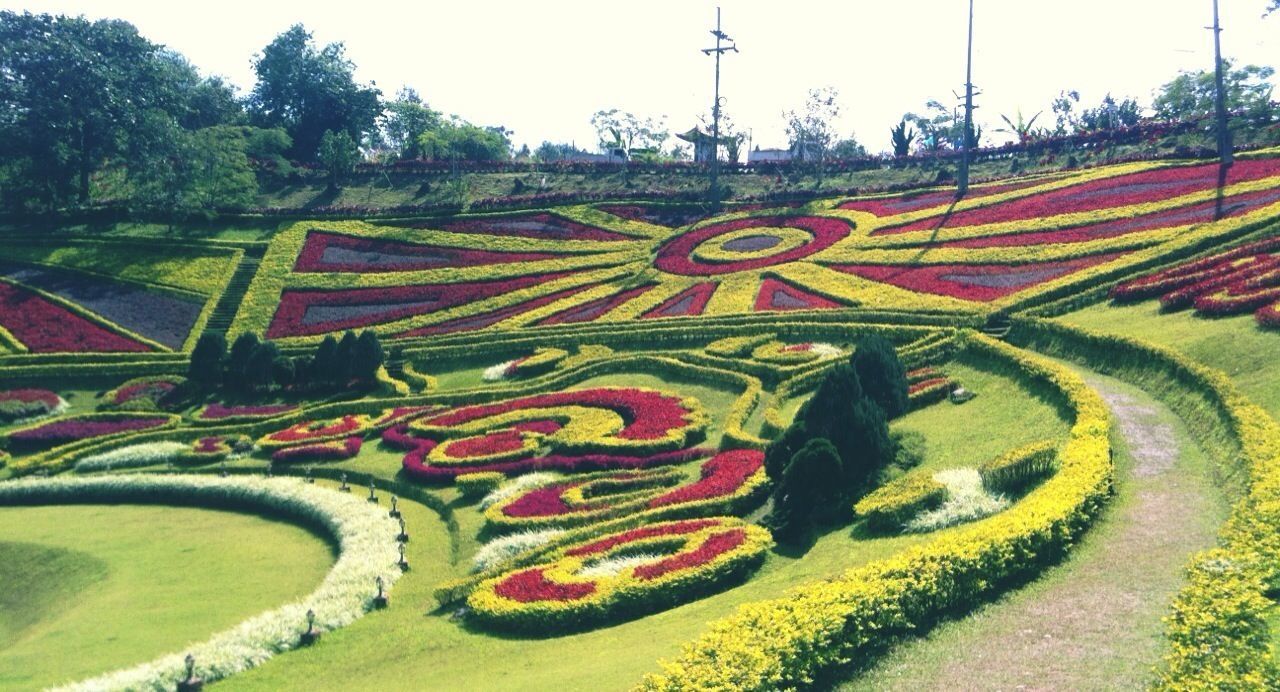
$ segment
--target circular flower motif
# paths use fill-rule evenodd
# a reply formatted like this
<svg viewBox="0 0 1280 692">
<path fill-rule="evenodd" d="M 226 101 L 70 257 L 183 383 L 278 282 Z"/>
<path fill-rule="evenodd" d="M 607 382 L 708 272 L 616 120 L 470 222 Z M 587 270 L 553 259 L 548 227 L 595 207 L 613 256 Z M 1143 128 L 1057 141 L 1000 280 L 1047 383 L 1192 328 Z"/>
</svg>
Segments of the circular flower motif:
<svg viewBox="0 0 1280 692">
<path fill-rule="evenodd" d="M 655 261 L 656 268 L 669 273 L 690 276 L 707 276 L 754 270 L 795 261 L 826 249 L 849 235 L 851 228 L 848 222 L 834 218 L 807 216 L 767 216 L 738 219 L 702 226 L 674 238 L 659 248 Z"/>
</svg>

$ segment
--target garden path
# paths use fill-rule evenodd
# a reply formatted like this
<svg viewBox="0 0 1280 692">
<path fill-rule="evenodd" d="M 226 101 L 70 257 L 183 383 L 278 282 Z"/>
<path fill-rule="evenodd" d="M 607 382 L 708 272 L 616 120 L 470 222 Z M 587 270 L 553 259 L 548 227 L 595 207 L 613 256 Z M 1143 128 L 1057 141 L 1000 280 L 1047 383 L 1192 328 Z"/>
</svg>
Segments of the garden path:
<svg viewBox="0 0 1280 692">
<path fill-rule="evenodd" d="M 1213 545 L 1217 526 L 1226 518 L 1227 505 L 1211 480 L 1208 463 L 1175 414 L 1148 394 L 1116 380 L 1085 372 L 1086 382 L 1103 396 L 1116 421 L 1117 470 L 1115 498 L 1068 559 L 1036 581 L 961 619 L 941 625 L 926 637 L 902 644 L 869 670 L 846 684 L 845 689 L 957 690 L 1141 689 L 1162 653 L 1162 617 L 1184 580 L 1183 569 L 1192 553 Z"/>
</svg>

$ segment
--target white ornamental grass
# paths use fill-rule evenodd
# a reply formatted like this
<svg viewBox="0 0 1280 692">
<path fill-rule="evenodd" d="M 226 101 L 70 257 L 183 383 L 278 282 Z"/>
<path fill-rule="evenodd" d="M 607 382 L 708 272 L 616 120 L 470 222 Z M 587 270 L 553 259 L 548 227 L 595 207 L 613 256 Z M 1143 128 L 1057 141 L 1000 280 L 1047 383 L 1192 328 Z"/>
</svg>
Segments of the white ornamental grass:
<svg viewBox="0 0 1280 692">
<path fill-rule="evenodd" d="M 85 457 L 75 464 L 74 469 L 77 473 L 89 473 L 117 469 L 142 467 L 166 463 L 190 451 L 191 445 L 184 443 L 169 441 L 161 441 L 129 445 L 105 452 Z"/>
<path fill-rule="evenodd" d="M 82 502 L 165 502 L 181 496 L 183 501 L 210 507 L 259 506 L 322 528 L 338 542 L 339 557 L 318 588 L 305 598 L 257 615 L 190 648 L 135 666 L 59 688 L 80 691 L 123 690 L 172 690 L 185 676 L 185 656 L 189 653 L 195 657 L 195 675 L 210 683 L 260 665 L 275 654 L 298 648 L 308 609 L 316 613 L 315 629 L 323 632 L 345 626 L 363 615 L 372 605 L 378 576 L 388 589 L 400 576 L 396 523 L 383 509 L 359 498 L 307 484 L 296 478 L 222 477 L 202 475 L 131 475 L 36 478 L 0 483 L 0 505 L 60 504 Z"/>
<path fill-rule="evenodd" d="M 919 514 L 905 525 L 905 531 L 923 533 L 990 516 L 1007 508 L 1011 501 L 1003 495 L 992 493 L 983 486 L 980 475 L 975 468 L 942 470 L 934 475 L 934 479 L 948 487 L 948 499 L 939 507 Z"/>
<path fill-rule="evenodd" d="M 547 529 L 543 530 L 529 530 L 500 537 L 483 545 L 472 558 L 472 572 L 485 572 L 503 565 L 521 553 L 544 545 L 565 533 L 563 529 Z"/>
<path fill-rule="evenodd" d="M 810 344 L 810 352 L 814 354 L 821 359 L 836 357 L 844 354 L 844 351 L 838 346 L 828 343 L 815 342 Z"/>
<path fill-rule="evenodd" d="M 508 369 L 518 361 L 510 360 L 492 366 L 483 370 L 482 379 L 487 382 L 499 381 L 506 378 Z"/>
<path fill-rule="evenodd" d="M 585 578 L 591 578 L 614 577 L 628 570 L 641 565 L 659 560 L 670 556 L 651 554 L 632 554 L 607 558 L 594 563 L 578 571 L 578 575 Z"/>
<path fill-rule="evenodd" d="M 557 473 L 549 472 L 535 472 L 519 476 L 504 483 L 481 499 L 478 507 L 483 510 L 497 503 L 512 497 L 520 493 L 561 480 L 563 476 Z"/>
</svg>

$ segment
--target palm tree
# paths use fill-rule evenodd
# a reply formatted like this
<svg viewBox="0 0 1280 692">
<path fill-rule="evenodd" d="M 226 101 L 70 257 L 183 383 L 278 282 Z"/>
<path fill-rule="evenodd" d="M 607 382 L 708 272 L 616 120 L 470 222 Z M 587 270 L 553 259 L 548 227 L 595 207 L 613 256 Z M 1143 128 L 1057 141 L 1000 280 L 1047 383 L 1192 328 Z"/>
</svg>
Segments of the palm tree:
<svg viewBox="0 0 1280 692">
<path fill-rule="evenodd" d="M 1003 121 L 1008 125 L 1008 128 L 1002 128 L 995 130 L 998 132 L 1005 132 L 1015 134 L 1018 138 L 1019 143 L 1025 144 L 1035 136 L 1034 123 L 1042 113 L 1043 111 L 1037 113 L 1028 120 L 1024 120 L 1020 107 L 1016 114 L 1016 122 L 1005 115 L 1000 116 Z"/>
</svg>

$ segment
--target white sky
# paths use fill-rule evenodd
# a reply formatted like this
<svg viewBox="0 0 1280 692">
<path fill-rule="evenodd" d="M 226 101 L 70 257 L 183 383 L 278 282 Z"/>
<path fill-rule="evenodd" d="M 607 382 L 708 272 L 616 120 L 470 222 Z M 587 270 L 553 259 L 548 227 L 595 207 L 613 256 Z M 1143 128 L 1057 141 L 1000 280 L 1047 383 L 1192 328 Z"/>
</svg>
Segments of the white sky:
<svg viewBox="0 0 1280 692">
<path fill-rule="evenodd" d="M 289 25 L 302 21 L 319 42 L 343 41 L 362 81 L 374 81 L 388 98 L 402 85 L 414 86 L 433 107 L 483 125 L 501 124 L 515 131 L 516 144 L 568 140 L 591 149 L 596 139 L 588 119 L 597 110 L 616 107 L 642 115 L 667 116 L 672 131 L 685 131 L 711 104 L 712 61 L 698 51 L 711 45 L 715 0 L 602 1 L 598 0 L 362 2 L 74 0 L 0 0 L 0 8 L 126 19 L 146 37 L 181 52 L 206 73 L 221 74 L 246 92 L 254 84 L 250 58 Z M 964 81 L 964 0 L 817 1 L 721 0 L 724 30 L 738 42 L 741 52 L 724 58 L 721 89 L 727 113 L 763 147 L 785 146 L 781 111 L 801 105 L 808 88 L 831 85 L 839 89 L 844 113 L 839 127 L 875 152 L 888 148 L 888 130 L 905 111 L 921 111 L 927 98 L 949 101 Z M 1051 124 L 1050 101 L 1062 88 L 1076 88 L 1091 107 L 1108 91 L 1149 104 L 1153 90 L 1180 70 L 1212 66 L 1211 0 L 976 0 L 974 82 L 980 88 L 978 120 L 991 135 L 1002 114 L 1045 112 L 1038 124 Z M 1244 62 L 1280 65 L 1280 13 L 1262 20 L 1266 0 L 1221 0 L 1224 54 Z"/>
</svg>

